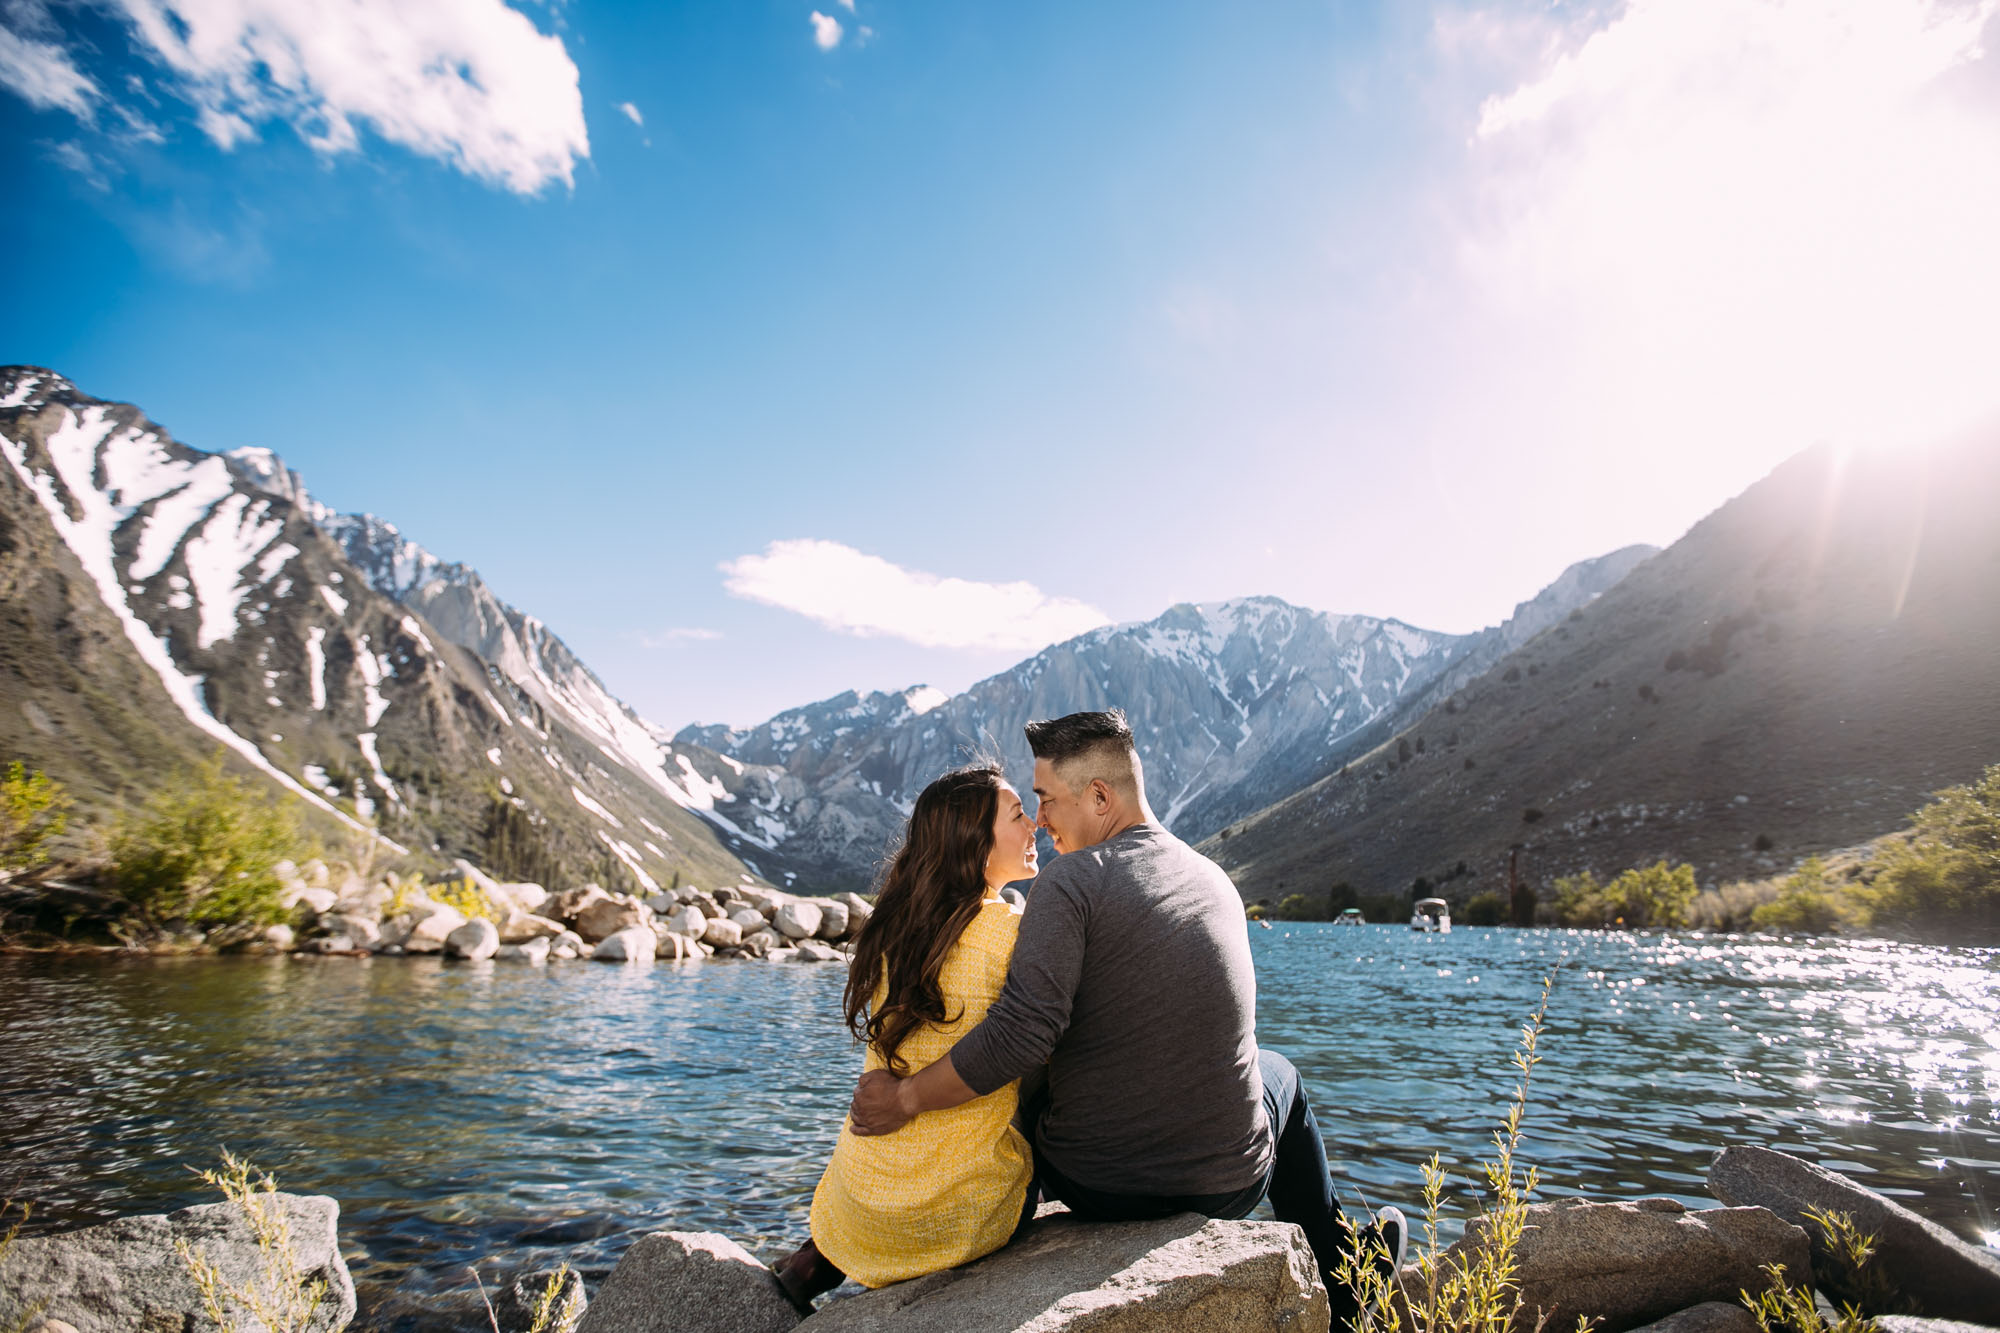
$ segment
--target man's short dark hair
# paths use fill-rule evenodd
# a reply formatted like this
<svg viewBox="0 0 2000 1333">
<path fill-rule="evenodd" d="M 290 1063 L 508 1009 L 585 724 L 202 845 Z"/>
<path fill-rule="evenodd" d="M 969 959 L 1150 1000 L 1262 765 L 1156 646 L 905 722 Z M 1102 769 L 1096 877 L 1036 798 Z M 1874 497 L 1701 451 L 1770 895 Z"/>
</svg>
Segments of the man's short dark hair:
<svg viewBox="0 0 2000 1333">
<path fill-rule="evenodd" d="M 1136 754 L 1132 731 L 1121 709 L 1113 708 L 1105 711 L 1079 712 L 1051 720 L 1027 723 L 1025 730 L 1031 750 L 1036 758 L 1060 765 L 1109 743 Z"/>
</svg>

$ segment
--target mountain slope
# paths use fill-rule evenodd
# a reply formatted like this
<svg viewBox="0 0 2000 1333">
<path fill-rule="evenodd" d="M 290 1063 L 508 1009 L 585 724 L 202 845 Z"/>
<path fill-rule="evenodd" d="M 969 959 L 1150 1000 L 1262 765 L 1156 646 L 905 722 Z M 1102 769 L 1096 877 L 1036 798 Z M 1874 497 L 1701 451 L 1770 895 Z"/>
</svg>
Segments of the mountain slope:
<svg viewBox="0 0 2000 1333">
<path fill-rule="evenodd" d="M 1252 900 L 1323 891 L 1341 880 L 1372 893 L 1457 878 L 1452 896 L 1503 887 L 1508 849 L 1519 843 L 1533 881 L 1589 867 L 1602 875 L 1664 856 L 1693 861 L 1704 882 L 1769 872 L 1808 851 L 1853 844 L 1892 828 L 1933 789 L 1970 778 L 2000 755 L 2000 445 L 1984 440 L 1915 454 L 1807 452 L 1779 468 L 1599 598 L 1451 694 L 1390 742 L 1203 843 Z"/>
<path fill-rule="evenodd" d="M 692 807 L 702 800 L 664 780 L 657 742 L 651 772 L 617 747 L 628 735 L 585 721 L 558 688 L 527 689 L 518 677 L 555 656 L 548 647 L 513 675 L 454 642 L 421 613 L 375 590 L 381 571 L 361 569 L 334 535 L 344 524 L 313 503 L 290 473 L 281 486 L 258 458 L 227 458 L 183 447 L 129 406 L 98 402 L 47 370 L 0 369 L 0 614 L 18 635 L 0 655 L 0 745 L 76 788 L 89 813 L 115 813 L 170 776 L 169 766 L 219 745 L 308 804 L 326 825 L 438 856 L 466 854 L 507 871 L 587 876 L 643 887 L 679 873 L 707 882 L 736 881 L 748 872 Z M 532 646 L 541 627 L 526 622 L 514 631 Z"/>
<path fill-rule="evenodd" d="M 1503 626 L 1458 637 L 1373 617 L 1327 615 L 1265 597 L 1174 607 L 1150 622 L 1106 627 L 1058 644 L 954 697 L 921 687 L 897 694 L 846 695 L 783 713 L 754 728 L 689 727 L 675 737 L 676 744 L 715 751 L 729 767 L 702 769 L 757 813 L 753 833 L 823 880 L 849 882 L 867 877 L 922 787 L 942 771 L 981 755 L 998 756 L 1024 791 L 1032 768 L 1021 733 L 1026 722 L 1084 709 L 1122 706 L 1135 729 L 1152 799 L 1162 819 L 1183 836 L 1199 837 L 1332 771 L 1416 714 L 1434 694 L 1476 674 L 1512 647 L 1595 596 L 1652 553 L 1635 546 L 1574 567 Z"/>
</svg>

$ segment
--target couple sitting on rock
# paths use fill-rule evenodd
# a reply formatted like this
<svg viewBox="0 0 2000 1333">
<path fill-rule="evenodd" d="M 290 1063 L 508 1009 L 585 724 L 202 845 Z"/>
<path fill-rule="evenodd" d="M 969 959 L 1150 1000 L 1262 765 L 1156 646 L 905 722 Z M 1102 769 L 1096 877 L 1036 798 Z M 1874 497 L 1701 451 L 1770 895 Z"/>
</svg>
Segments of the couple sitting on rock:
<svg viewBox="0 0 2000 1333">
<path fill-rule="evenodd" d="M 1337 1207 L 1321 1137 L 1295 1067 L 1255 1041 L 1255 980 L 1241 901 L 1222 870 L 1167 831 L 1151 814 L 1130 729 L 1115 709 L 1029 724 L 1037 808 L 1032 817 L 997 767 L 966 768 L 937 779 L 917 798 L 905 837 L 857 943 L 843 1003 L 849 1025 L 867 1041 L 866 1068 L 811 1208 L 811 1240 L 776 1267 L 781 1284 L 801 1308 L 846 1276 L 874 1288 L 967 1262 L 998 1249 L 1033 1217 L 1039 1196 L 1060 1200 L 1082 1221 L 1132 1221 L 1185 1212 L 1242 1219 L 1268 1196 L 1278 1220 L 1299 1224 L 1314 1252 L 1341 1329 L 1355 1306 L 1337 1272 L 1343 1250 L 1391 1276 L 1401 1262 L 1408 1225 L 1394 1207 L 1355 1229 Z M 1036 827 L 1047 828 L 1059 856 L 1018 909 L 1001 897 L 1002 886 L 1037 876 Z"/>
</svg>

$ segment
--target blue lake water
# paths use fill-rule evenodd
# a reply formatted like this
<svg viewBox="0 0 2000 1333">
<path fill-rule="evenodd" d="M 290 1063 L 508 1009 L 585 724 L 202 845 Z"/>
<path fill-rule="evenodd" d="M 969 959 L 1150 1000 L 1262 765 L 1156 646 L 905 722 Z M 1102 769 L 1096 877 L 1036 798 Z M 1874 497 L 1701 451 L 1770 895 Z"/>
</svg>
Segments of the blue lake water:
<svg viewBox="0 0 2000 1333">
<path fill-rule="evenodd" d="M 0 957 L 0 1196 L 36 1201 L 35 1231 L 211 1200 L 193 1173 L 226 1146 L 273 1172 L 286 1189 L 336 1196 L 365 1328 L 412 1330 L 484 1328 L 468 1274 L 568 1256 L 589 1274 L 604 1273 L 635 1234 L 665 1227 L 721 1231 L 768 1259 L 795 1244 L 860 1060 L 837 1021 L 842 968 L 748 962 L 532 968 L 416 959 L 88 959 Z M 1391 928 L 1295 924 L 1251 931 L 1260 984 L 1260 1038 L 1303 1069 L 1344 1192 L 1351 1201 L 1417 1203 L 1422 1161 L 1439 1152 L 1464 1203 L 1512 1087 L 1511 1050 L 1546 973 L 1560 964 L 1526 1122 L 1524 1158 L 1542 1168 L 1543 1196 L 1669 1194 L 1703 1205 L 1706 1161 L 1730 1142 L 1776 1146 L 1848 1172 L 1978 1243 L 2000 1230 L 2000 951 L 1712 936 L 1464 929 L 1442 938 Z"/>
</svg>

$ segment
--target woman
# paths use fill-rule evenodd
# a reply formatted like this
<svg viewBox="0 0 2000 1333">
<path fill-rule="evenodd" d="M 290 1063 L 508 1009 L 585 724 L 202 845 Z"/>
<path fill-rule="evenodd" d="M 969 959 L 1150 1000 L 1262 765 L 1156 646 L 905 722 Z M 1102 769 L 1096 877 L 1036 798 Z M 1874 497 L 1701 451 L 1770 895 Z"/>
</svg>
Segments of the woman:
<svg viewBox="0 0 2000 1333">
<path fill-rule="evenodd" d="M 973 767 L 947 774 L 926 787 L 914 805 L 906 837 L 856 943 L 843 1003 L 847 1024 L 867 1045 L 865 1067 L 908 1076 L 937 1059 L 980 1021 L 1004 984 L 1020 918 L 998 890 L 1036 873 L 1035 824 L 997 767 Z M 1025 1213 L 1032 1172 L 1031 1148 L 1012 1124 L 1019 1089 L 1012 1084 L 952 1109 L 926 1114 L 893 1135 L 859 1138 L 845 1125 L 813 1200 L 810 1241 L 774 1269 L 787 1293 L 800 1308 L 847 1277 L 874 1288 L 967 1262 L 1003 1246 Z"/>
</svg>

